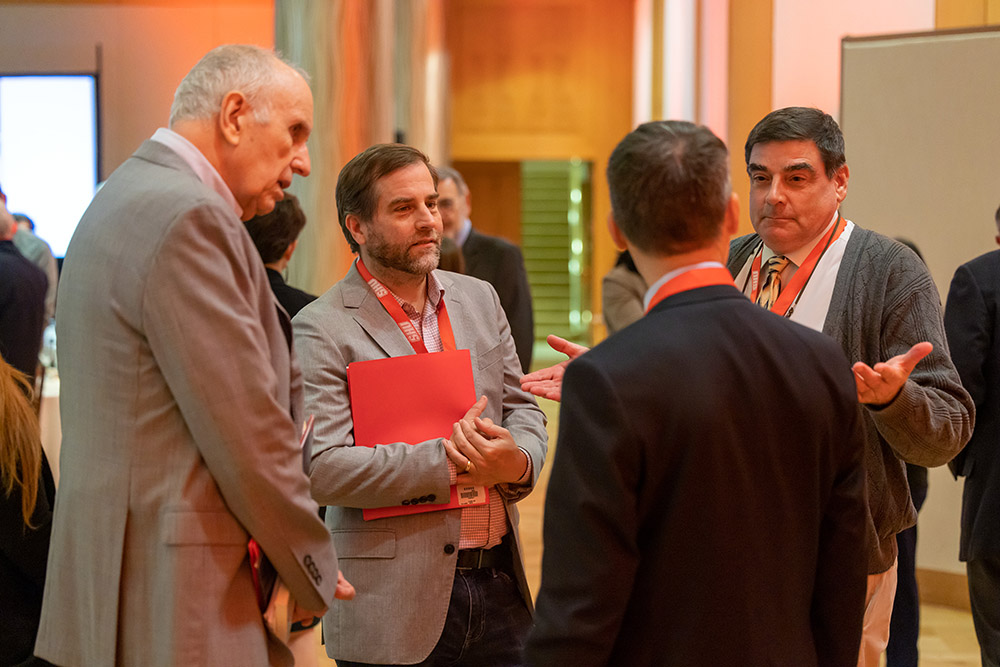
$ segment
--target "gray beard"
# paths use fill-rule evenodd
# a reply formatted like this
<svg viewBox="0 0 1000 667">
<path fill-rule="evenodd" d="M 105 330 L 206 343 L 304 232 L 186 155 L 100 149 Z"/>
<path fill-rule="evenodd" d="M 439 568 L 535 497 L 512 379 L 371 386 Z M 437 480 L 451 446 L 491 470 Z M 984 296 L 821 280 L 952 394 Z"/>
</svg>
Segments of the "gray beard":
<svg viewBox="0 0 1000 667">
<path fill-rule="evenodd" d="M 382 238 L 376 235 L 365 245 L 368 255 L 384 267 L 409 274 L 423 276 L 436 269 L 440 260 L 440 242 L 436 245 L 432 253 L 424 254 L 417 258 L 411 257 L 409 253 L 409 246 L 402 248 L 396 247 L 384 242 Z"/>
</svg>

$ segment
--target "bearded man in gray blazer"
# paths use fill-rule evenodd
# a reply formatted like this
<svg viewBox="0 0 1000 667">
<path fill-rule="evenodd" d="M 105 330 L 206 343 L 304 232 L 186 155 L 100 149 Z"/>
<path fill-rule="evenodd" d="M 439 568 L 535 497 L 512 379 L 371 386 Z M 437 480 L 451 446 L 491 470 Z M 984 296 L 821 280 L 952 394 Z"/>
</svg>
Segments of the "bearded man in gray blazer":
<svg viewBox="0 0 1000 667">
<path fill-rule="evenodd" d="M 304 77 L 272 53 L 255 47 L 232 45 L 212 50 L 190 71 L 176 91 L 168 129 L 160 129 L 111 175 L 84 215 L 68 249 L 57 307 L 63 439 L 59 496 L 56 506 L 37 654 L 60 665 L 239 665 L 292 664 L 292 654 L 265 629 L 258 607 L 246 543 L 254 537 L 297 603 L 292 615 L 298 618 L 323 612 L 334 596 L 350 596 L 349 583 L 339 582 L 335 555 L 311 497 L 297 438 L 301 421 L 301 376 L 291 350 L 290 321 L 273 299 L 262 263 L 241 221 L 272 209 L 296 173 L 305 177 L 311 169 L 306 144 L 312 121 L 312 97 Z"/>
<path fill-rule="evenodd" d="M 436 270 L 443 222 L 437 209 L 436 172 L 419 150 L 397 144 L 371 146 L 342 169 L 337 186 L 338 216 L 347 241 L 360 258 L 343 279 L 298 314 L 294 321 L 296 348 L 302 356 L 307 410 L 317 418 L 311 474 L 313 497 L 328 507 L 326 517 L 346 577 L 358 586 L 359 596 L 349 605 L 335 606 L 323 620 L 327 652 L 342 667 L 373 664 L 507 666 L 520 665 L 523 641 L 531 622 L 531 607 L 517 535 L 518 516 L 514 503 L 530 493 L 543 465 L 547 442 L 544 416 L 531 396 L 519 388 L 520 366 L 508 324 L 494 288 L 473 277 Z M 353 362 L 411 355 L 421 348 L 432 354 L 447 347 L 452 329 L 455 349 L 470 351 L 476 401 L 447 437 L 416 443 L 397 442 L 356 447 L 346 369 Z M 450 484 L 466 481 L 491 488 L 489 504 L 364 521 L 362 509 L 432 502 L 448 498 Z M 388 403 L 383 407 L 388 415 L 399 406 Z M 417 333 L 412 345 L 403 329 Z"/>
</svg>

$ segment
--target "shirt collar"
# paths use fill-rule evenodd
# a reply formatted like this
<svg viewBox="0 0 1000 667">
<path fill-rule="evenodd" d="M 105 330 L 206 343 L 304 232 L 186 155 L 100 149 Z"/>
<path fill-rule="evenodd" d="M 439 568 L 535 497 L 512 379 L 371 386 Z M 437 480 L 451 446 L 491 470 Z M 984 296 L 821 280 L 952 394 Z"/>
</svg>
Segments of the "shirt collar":
<svg viewBox="0 0 1000 667">
<path fill-rule="evenodd" d="M 830 229 L 838 218 L 839 210 L 834 212 L 832 219 L 824 229 L 812 239 L 799 248 L 784 255 L 797 267 L 801 265 L 807 258 L 809 254 L 815 246 Z M 769 248 L 764 244 L 761 256 L 761 267 L 765 264 L 769 258 L 778 254 Z"/>
<path fill-rule="evenodd" d="M 407 316 L 413 319 L 418 319 L 431 308 L 430 312 L 436 312 L 444 296 L 445 292 L 443 287 L 437 278 L 433 270 L 427 276 L 427 299 L 425 303 L 424 313 L 417 313 L 414 306 L 397 295 L 391 290 L 388 290 L 395 300 L 400 304 Z"/>
<path fill-rule="evenodd" d="M 471 221 L 469 218 L 465 218 L 460 228 L 455 240 L 456 244 L 460 247 L 462 247 L 466 241 L 471 231 Z"/>
<path fill-rule="evenodd" d="M 150 139 L 166 146 L 176 153 L 194 172 L 201 182 L 219 194 L 226 202 L 234 212 L 238 218 L 242 219 L 243 211 L 228 186 L 215 168 L 194 144 L 179 134 L 167 128 L 159 128 Z"/>
<path fill-rule="evenodd" d="M 674 278 L 682 274 L 695 269 L 716 267 L 726 269 L 721 263 L 713 261 L 707 261 L 681 267 L 665 274 L 651 285 L 644 295 L 643 302 L 643 308 L 644 312 L 648 310 L 650 302 L 660 288 L 665 284 Z"/>
</svg>

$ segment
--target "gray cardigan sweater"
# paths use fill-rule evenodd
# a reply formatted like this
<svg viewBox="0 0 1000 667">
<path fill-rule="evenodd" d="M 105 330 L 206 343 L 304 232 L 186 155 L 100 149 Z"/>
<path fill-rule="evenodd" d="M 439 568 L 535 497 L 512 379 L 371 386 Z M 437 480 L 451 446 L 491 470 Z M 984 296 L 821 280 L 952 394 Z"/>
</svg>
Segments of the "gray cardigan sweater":
<svg viewBox="0 0 1000 667">
<path fill-rule="evenodd" d="M 974 419 L 974 404 L 961 382 L 949 355 L 937 289 L 924 263 L 905 246 L 877 233 L 855 226 L 846 246 L 823 331 L 839 342 L 850 362 L 862 361 L 871 366 L 903 353 L 919 341 L 930 341 L 935 349 L 917 365 L 898 396 L 886 406 L 859 405 L 866 436 L 865 456 L 868 502 L 869 575 L 890 569 L 897 555 L 895 534 L 914 524 L 917 516 L 910 499 L 903 461 L 929 467 L 943 465 L 956 455 L 971 437 Z M 754 234 L 732 240 L 727 267 L 735 277 L 760 243 L 760 237 Z"/>
</svg>

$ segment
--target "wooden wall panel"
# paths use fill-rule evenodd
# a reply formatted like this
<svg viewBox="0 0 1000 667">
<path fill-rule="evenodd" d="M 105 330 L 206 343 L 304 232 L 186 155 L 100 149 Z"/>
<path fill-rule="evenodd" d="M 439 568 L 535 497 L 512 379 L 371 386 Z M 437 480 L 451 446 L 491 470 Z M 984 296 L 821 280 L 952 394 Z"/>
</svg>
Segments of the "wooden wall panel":
<svg viewBox="0 0 1000 667">
<path fill-rule="evenodd" d="M 772 97 L 773 9 L 771 0 L 742 0 L 730 2 L 729 87 L 729 125 L 728 130 L 731 174 L 733 191 L 739 194 L 741 206 L 739 234 L 751 233 L 753 229 L 750 221 L 748 195 L 750 186 L 745 164 L 744 147 L 747 136 L 756 123 L 772 110 Z"/>
<path fill-rule="evenodd" d="M 935 4 L 935 28 L 940 29 L 964 28 L 984 25 L 986 22 L 989 0 L 938 0 Z"/>
<path fill-rule="evenodd" d="M 937 0 L 935 7 L 935 27 L 940 30 L 947 29 L 966 28 L 1000 24 L 1000 0 Z"/>
<path fill-rule="evenodd" d="M 600 278 L 613 264 L 616 253 L 604 225 L 611 208 L 603 172 L 612 149 L 631 128 L 633 3 L 622 0 L 448 0 L 445 25 L 450 67 L 451 159 L 459 162 L 581 158 L 593 162 L 594 182 L 592 205 L 593 237 L 591 287 L 599 311 Z M 489 202 L 472 188 L 479 208 L 503 208 L 503 202 Z"/>
<path fill-rule="evenodd" d="M 504 238 L 519 245 L 521 241 L 520 209 L 521 205 L 521 171 L 519 162 L 469 162 L 455 161 L 454 166 L 462 175 L 472 195 L 470 216 L 475 222 L 476 229 L 482 232 Z"/>
</svg>

